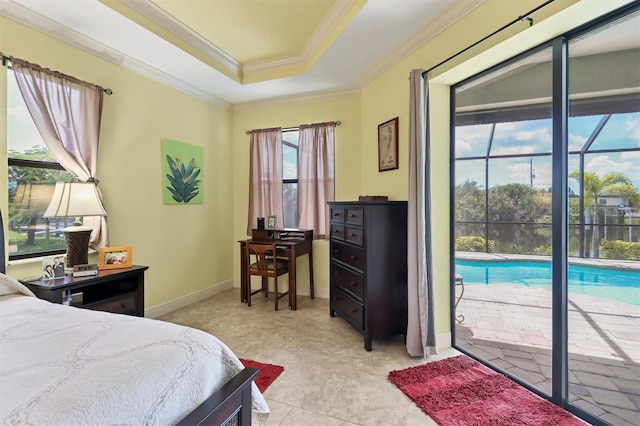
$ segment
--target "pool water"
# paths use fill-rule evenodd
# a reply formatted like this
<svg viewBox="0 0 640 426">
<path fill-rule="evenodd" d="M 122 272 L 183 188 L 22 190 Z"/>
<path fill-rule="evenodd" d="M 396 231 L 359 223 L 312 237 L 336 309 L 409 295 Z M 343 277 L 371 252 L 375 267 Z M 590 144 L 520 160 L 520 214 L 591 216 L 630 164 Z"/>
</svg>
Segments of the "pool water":
<svg viewBox="0 0 640 426">
<path fill-rule="evenodd" d="M 568 274 L 569 296 L 573 293 L 583 294 L 640 306 L 640 270 L 630 270 L 596 267 L 570 264 Z M 457 259 L 455 272 L 463 276 L 465 285 L 512 284 L 533 287 L 551 287 L 551 263 L 538 262 L 488 261 L 465 260 Z"/>
</svg>

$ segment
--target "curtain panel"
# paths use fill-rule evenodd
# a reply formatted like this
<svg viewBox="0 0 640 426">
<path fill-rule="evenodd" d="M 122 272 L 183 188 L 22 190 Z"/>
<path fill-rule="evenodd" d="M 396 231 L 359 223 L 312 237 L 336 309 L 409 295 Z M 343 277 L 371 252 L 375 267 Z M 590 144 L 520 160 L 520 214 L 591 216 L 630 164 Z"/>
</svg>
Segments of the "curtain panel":
<svg viewBox="0 0 640 426">
<path fill-rule="evenodd" d="M 328 222 L 329 216 L 327 202 L 335 200 L 335 145 L 334 141 L 335 123 L 331 122 L 311 125 L 303 125 L 299 126 L 298 161 L 298 195 L 299 217 L 299 229 L 313 229 L 315 238 L 322 238 L 327 239 L 329 235 L 329 226 Z"/>
<path fill-rule="evenodd" d="M 411 70 L 410 79 L 409 168 L 408 228 L 408 320 L 406 345 L 408 353 L 413 356 L 425 356 L 436 354 L 436 346 L 434 316 L 432 262 L 430 180 L 430 143 L 427 125 L 429 113 L 428 106 L 428 82 L 423 76 L 423 69 Z"/>
<path fill-rule="evenodd" d="M 282 132 L 281 128 L 253 130 L 250 137 L 250 176 L 249 201 L 247 235 L 251 235 L 251 230 L 257 227 L 257 218 L 272 215 L 276 215 L 276 228 L 283 228 L 283 197 L 282 144 Z"/>
<path fill-rule="evenodd" d="M 23 60 L 11 57 L 11 61 L 17 84 L 35 124 L 45 143 L 61 165 L 81 181 L 96 181 L 98 148 L 103 100 L 103 92 L 102 88 Z M 86 225 L 93 228 L 89 244 L 94 250 L 108 245 L 107 217 L 88 217 L 83 219 Z"/>
</svg>

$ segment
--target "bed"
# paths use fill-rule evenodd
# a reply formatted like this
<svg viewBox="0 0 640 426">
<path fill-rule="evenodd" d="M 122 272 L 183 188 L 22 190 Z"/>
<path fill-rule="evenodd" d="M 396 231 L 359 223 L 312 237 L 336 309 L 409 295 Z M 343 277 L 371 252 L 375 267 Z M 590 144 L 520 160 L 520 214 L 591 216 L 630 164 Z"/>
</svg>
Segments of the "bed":
<svg viewBox="0 0 640 426">
<path fill-rule="evenodd" d="M 245 367 L 228 346 L 215 337 L 203 331 L 158 320 L 88 310 L 51 303 L 37 298 L 25 287 L 2 271 L 0 276 L 0 420 L 3 424 L 58 425 L 106 424 L 133 425 L 251 424 L 252 416 L 256 424 L 264 423 L 269 412 L 266 402 L 253 381 L 259 371 Z"/>
</svg>

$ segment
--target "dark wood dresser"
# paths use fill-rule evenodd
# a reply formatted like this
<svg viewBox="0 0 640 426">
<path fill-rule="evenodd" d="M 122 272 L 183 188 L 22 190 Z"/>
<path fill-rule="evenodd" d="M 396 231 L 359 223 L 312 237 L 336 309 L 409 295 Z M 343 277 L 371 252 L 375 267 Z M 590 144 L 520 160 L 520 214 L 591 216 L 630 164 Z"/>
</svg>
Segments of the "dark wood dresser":
<svg viewBox="0 0 640 426">
<path fill-rule="evenodd" d="M 330 202 L 331 233 L 330 244 L 330 314 L 333 318 L 338 314 L 364 335 L 364 345 L 366 350 L 371 351 L 373 339 L 401 334 L 405 336 L 407 324 L 407 201 L 356 201 L 352 202 Z"/>
</svg>

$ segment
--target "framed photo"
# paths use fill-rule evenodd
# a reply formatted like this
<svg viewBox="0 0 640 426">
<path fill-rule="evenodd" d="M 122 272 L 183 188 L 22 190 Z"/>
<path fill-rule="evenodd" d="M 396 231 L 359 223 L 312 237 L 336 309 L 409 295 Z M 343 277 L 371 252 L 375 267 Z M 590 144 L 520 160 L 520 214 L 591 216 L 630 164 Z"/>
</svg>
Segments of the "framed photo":
<svg viewBox="0 0 640 426">
<path fill-rule="evenodd" d="M 275 216 L 268 216 L 267 219 L 267 228 L 270 229 L 275 229 L 276 227 L 277 220 L 277 216 L 273 215 Z"/>
<path fill-rule="evenodd" d="M 119 247 L 108 247 L 100 248 L 98 258 L 98 270 L 128 268 L 132 266 L 132 246 L 121 246 Z"/>
<path fill-rule="evenodd" d="M 58 255 L 54 256 L 42 257 L 42 278 L 45 280 L 65 277 L 65 269 L 66 259 L 64 255 Z"/>
<path fill-rule="evenodd" d="M 378 130 L 379 172 L 396 169 L 398 169 L 398 117 L 397 117 L 379 125 Z"/>
</svg>

